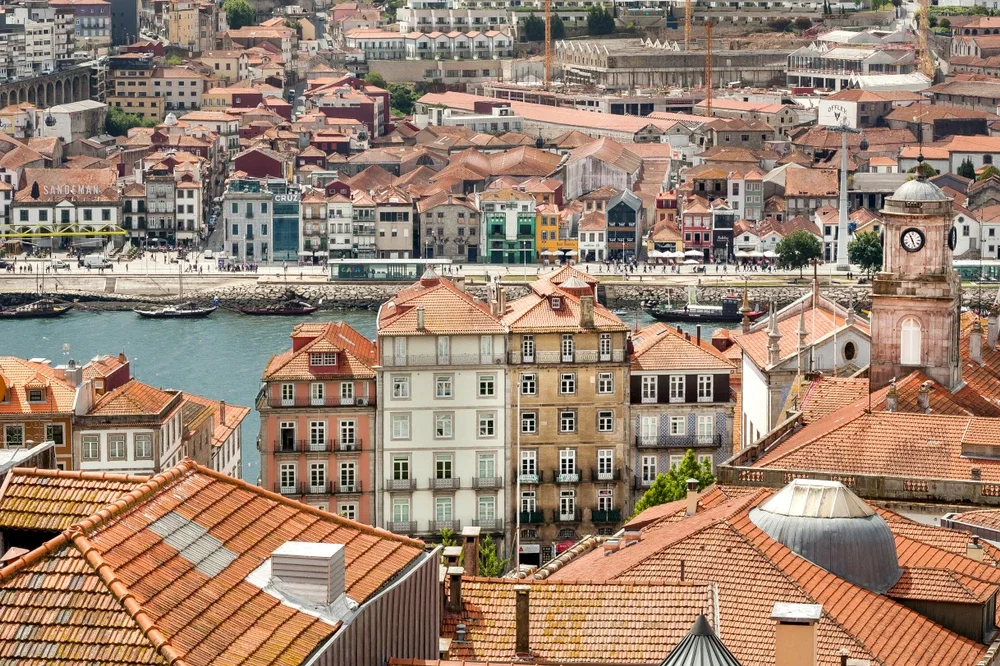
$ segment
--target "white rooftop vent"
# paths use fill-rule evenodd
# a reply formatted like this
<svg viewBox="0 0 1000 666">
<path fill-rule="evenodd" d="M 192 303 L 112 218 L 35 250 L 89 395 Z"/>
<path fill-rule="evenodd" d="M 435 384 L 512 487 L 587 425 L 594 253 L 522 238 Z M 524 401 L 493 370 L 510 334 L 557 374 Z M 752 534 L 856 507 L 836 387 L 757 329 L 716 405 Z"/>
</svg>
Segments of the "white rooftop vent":
<svg viewBox="0 0 1000 666">
<path fill-rule="evenodd" d="M 301 542 L 286 542 L 272 553 L 271 562 L 271 584 L 280 591 L 290 596 L 312 604 L 329 605 L 345 594 L 345 550 L 343 544 L 336 544 Z"/>
</svg>

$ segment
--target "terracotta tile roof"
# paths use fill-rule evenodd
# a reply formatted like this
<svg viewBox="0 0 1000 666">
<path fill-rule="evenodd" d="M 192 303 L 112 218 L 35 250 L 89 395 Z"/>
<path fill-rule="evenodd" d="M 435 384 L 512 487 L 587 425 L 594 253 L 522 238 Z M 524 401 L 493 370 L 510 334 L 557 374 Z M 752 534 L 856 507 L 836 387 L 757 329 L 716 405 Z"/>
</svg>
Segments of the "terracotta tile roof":
<svg viewBox="0 0 1000 666">
<path fill-rule="evenodd" d="M 578 228 L 580 232 L 589 231 L 604 231 L 607 227 L 606 217 L 603 212 L 594 210 L 583 215 L 580 219 Z"/>
<path fill-rule="evenodd" d="M 531 588 L 529 593 L 531 652 L 535 661 L 544 662 L 631 664 L 658 663 L 686 634 L 698 614 L 715 618 L 712 588 L 707 583 L 653 581 L 606 583 L 538 581 L 465 577 L 462 582 L 462 613 L 445 612 L 441 634 L 453 638 L 457 622 L 465 623 L 467 630 L 467 642 L 451 642 L 450 657 L 491 661 L 515 659 L 515 586 L 527 584 Z"/>
<path fill-rule="evenodd" d="M 960 352 L 962 363 L 962 378 L 968 388 L 974 391 L 984 399 L 1000 406 L 1000 351 L 991 348 L 986 344 L 985 323 L 983 327 L 982 364 L 972 362 L 969 357 L 969 340 L 976 315 L 970 312 L 961 314 L 960 327 Z"/>
<path fill-rule="evenodd" d="M 72 414 L 75 396 L 75 389 L 68 383 L 56 377 L 56 371 L 47 364 L 29 361 L 14 357 L 0 356 L 0 373 L 8 398 L 0 403 L 0 415 L 9 414 L 52 414 L 57 413 Z M 47 389 L 41 402 L 29 402 L 27 389 L 28 383 L 40 381 Z"/>
<path fill-rule="evenodd" d="M 120 200 L 120 192 L 117 186 L 117 171 L 113 169 L 48 169 L 26 168 L 21 182 L 22 188 L 14 196 L 16 202 L 57 202 L 63 200 L 94 202 L 116 202 Z M 31 195 L 34 183 L 39 183 L 39 199 L 34 199 Z"/>
<path fill-rule="evenodd" d="M 94 358 L 83 367 L 83 379 L 105 378 L 122 368 L 128 361 L 121 356 L 109 355 L 105 355 Z"/>
<path fill-rule="evenodd" d="M 353 190 L 357 189 L 362 190 L 372 190 L 382 187 L 391 185 L 394 179 L 393 175 L 378 165 L 373 165 L 368 167 L 354 176 L 345 180 L 345 183 Z"/>
<path fill-rule="evenodd" d="M 629 174 L 637 173 L 643 161 L 622 144 L 606 137 L 601 137 L 570 152 L 567 161 L 569 163 L 591 158 L 604 162 Z"/>
<path fill-rule="evenodd" d="M 102 507 L 112 503 L 148 480 L 147 476 L 101 472 L 69 471 L 15 468 L 9 472 L 7 481 L 0 490 L 0 529 L 11 529 L 61 531 L 97 512 Z"/>
<path fill-rule="evenodd" d="M 557 285 L 569 279 L 563 268 L 556 277 L 561 282 L 555 283 L 552 278 L 535 281 L 531 286 L 532 292 L 521 298 L 508 303 L 502 321 L 511 331 L 532 332 L 582 331 L 580 324 L 580 296 L 563 290 Z M 601 304 L 594 302 L 594 330 L 603 331 L 625 331 L 629 328 L 613 313 Z M 553 310 L 548 297 L 552 295 L 560 296 L 562 300 L 562 310 Z"/>
<path fill-rule="evenodd" d="M 244 419 L 250 414 L 250 408 L 226 403 L 224 420 L 222 416 L 222 402 L 188 393 L 184 393 L 185 402 L 194 404 L 205 408 L 214 415 L 215 427 L 213 434 L 213 446 L 223 446 L 235 430 L 239 429 Z"/>
<path fill-rule="evenodd" d="M 822 197 L 837 196 L 839 190 L 837 169 L 789 169 L 786 174 L 785 197 Z"/>
<path fill-rule="evenodd" d="M 869 382 L 867 378 L 828 377 L 824 376 L 811 381 L 802 396 L 799 406 L 803 416 L 803 420 L 807 423 L 817 420 L 831 413 L 868 395 Z"/>
<path fill-rule="evenodd" d="M 952 95 L 981 98 L 991 98 L 1000 97 L 1000 83 L 996 83 L 983 81 L 972 81 L 952 80 L 931 86 L 922 92 L 937 95 Z"/>
<path fill-rule="evenodd" d="M 928 566 L 929 562 L 922 557 L 929 553 L 940 556 L 929 551 L 910 549 L 912 543 L 924 544 L 937 550 L 965 557 L 967 552 L 967 545 L 972 542 L 973 535 L 964 531 L 916 522 L 883 507 L 873 506 L 876 511 L 886 522 L 897 539 L 897 551 L 905 556 L 906 561 L 916 566 Z M 984 563 L 994 567 L 1000 562 L 1000 548 L 987 541 L 979 540 L 984 552 Z"/>
<path fill-rule="evenodd" d="M 983 118 L 991 121 L 1000 120 L 1000 116 L 986 111 L 942 104 L 915 104 L 908 106 L 895 107 L 884 119 L 888 120 L 898 120 L 910 122 L 930 123 L 939 119 L 966 119 Z"/>
<path fill-rule="evenodd" d="M 422 543 L 335 516 L 186 461 L 138 486 L 123 497 L 0 570 L 0 602 L 5 610 L 0 620 L 0 660 L 40 666 L 53 663 L 51 655 L 62 655 L 58 663 L 70 665 L 160 663 L 194 666 L 237 663 L 250 666 L 280 663 L 302 663 L 341 626 L 298 611 L 244 579 L 265 562 L 276 548 L 289 540 L 344 544 L 347 597 L 361 604 L 368 600 L 404 568 L 422 555 Z M 177 530 L 183 530 L 185 544 L 194 536 L 215 543 L 214 554 L 223 556 L 210 567 L 204 565 L 204 553 L 195 548 L 178 549 Z"/>
<path fill-rule="evenodd" d="M 312 339 L 297 350 L 291 349 L 274 356 L 269 361 L 262 376 L 262 381 L 295 380 L 310 380 L 322 377 L 351 377 L 361 379 L 373 379 L 375 375 L 374 366 L 377 362 L 376 345 L 343 321 L 334 323 L 304 323 L 296 325 L 290 337 L 294 340 Z M 333 352 L 341 354 L 335 371 L 319 373 L 309 362 L 309 354 L 315 352 Z"/>
<path fill-rule="evenodd" d="M 420 281 L 396 293 L 391 300 L 383 304 L 378 314 L 378 335 L 413 335 L 420 334 L 417 328 L 417 306 L 423 306 L 424 316 L 424 333 L 430 335 L 445 333 L 456 334 L 498 334 L 506 332 L 503 325 L 490 311 L 488 306 L 457 287 L 449 280 L 440 277 L 429 270 Z"/>
<path fill-rule="evenodd" d="M 161 390 L 133 379 L 100 397 L 86 415 L 91 416 L 159 416 L 167 409 L 177 396 L 177 392 L 169 392 Z"/>
<path fill-rule="evenodd" d="M 723 354 L 712 345 L 708 338 L 703 338 L 699 344 L 696 339 L 657 321 L 632 335 L 633 351 L 630 357 L 632 371 L 693 370 L 717 370 L 732 371 L 735 367 Z"/>
</svg>

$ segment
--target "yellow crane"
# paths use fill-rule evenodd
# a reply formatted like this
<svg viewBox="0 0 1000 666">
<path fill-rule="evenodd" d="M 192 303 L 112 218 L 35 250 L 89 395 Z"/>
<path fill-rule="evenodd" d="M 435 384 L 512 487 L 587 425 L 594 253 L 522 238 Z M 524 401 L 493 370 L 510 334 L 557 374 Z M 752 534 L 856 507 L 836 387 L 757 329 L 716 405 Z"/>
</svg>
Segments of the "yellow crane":
<svg viewBox="0 0 1000 666">
<path fill-rule="evenodd" d="M 545 44 L 544 77 L 544 90 L 549 90 L 551 79 L 551 60 L 552 56 L 551 51 L 551 0 L 545 0 L 545 32 L 544 36 Z"/>
<path fill-rule="evenodd" d="M 919 71 L 933 81 L 935 74 L 935 67 L 934 60 L 929 47 L 929 4 L 928 0 L 920 0 L 919 4 L 920 8 L 918 14 L 918 27 Z"/>
</svg>

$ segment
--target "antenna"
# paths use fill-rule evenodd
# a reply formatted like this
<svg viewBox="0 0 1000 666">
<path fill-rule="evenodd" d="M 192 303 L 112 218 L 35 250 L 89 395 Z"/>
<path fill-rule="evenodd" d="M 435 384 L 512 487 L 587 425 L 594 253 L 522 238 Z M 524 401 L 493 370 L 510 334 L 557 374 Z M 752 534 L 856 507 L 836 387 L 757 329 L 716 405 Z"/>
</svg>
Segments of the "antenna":
<svg viewBox="0 0 1000 666">
<path fill-rule="evenodd" d="M 551 83 L 551 0 L 545 0 L 545 30 L 544 34 L 545 44 L 544 69 L 544 90 L 548 91 Z"/>
<path fill-rule="evenodd" d="M 710 118 L 712 115 L 712 19 L 710 15 L 706 18 L 706 51 L 705 74 L 706 96 L 706 116 Z"/>
</svg>

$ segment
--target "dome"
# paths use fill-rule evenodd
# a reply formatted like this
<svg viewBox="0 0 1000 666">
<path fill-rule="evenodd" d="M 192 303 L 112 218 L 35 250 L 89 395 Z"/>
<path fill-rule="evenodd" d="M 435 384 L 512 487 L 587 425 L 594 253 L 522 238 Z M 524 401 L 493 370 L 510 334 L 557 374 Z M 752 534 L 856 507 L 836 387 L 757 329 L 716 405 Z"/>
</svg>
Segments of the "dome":
<svg viewBox="0 0 1000 666">
<path fill-rule="evenodd" d="M 178 124 L 178 120 L 175 114 L 171 113 L 168 113 L 164 121 L 164 125 L 169 126 L 175 126 Z"/>
<path fill-rule="evenodd" d="M 950 199 L 941 189 L 934 184 L 921 178 L 915 178 L 904 183 L 896 190 L 890 198 L 897 201 L 946 201 Z"/>
<path fill-rule="evenodd" d="M 883 519 L 869 506 L 839 482 L 802 479 L 796 479 L 750 513 L 750 520 L 766 534 L 800 556 L 850 582 L 882 595 L 901 577 L 893 534 Z"/>
<path fill-rule="evenodd" d="M 704 615 L 699 615 L 688 634 L 669 654 L 660 666 L 740 666 L 739 662 L 718 637 L 708 622 Z"/>
</svg>

